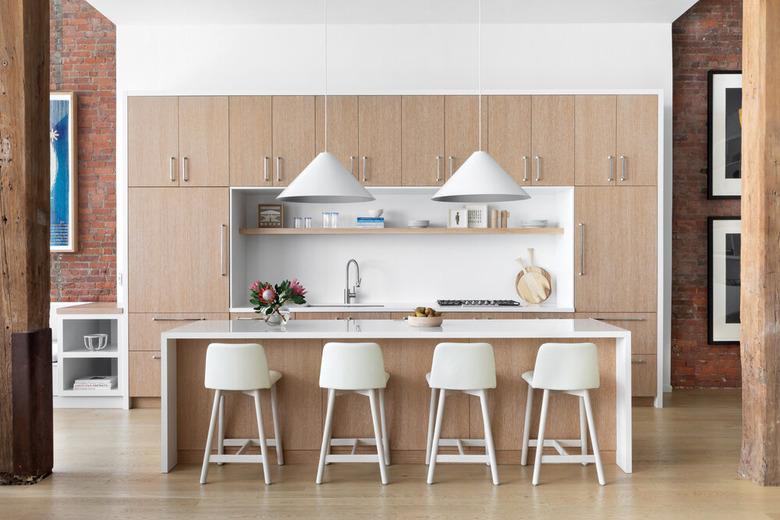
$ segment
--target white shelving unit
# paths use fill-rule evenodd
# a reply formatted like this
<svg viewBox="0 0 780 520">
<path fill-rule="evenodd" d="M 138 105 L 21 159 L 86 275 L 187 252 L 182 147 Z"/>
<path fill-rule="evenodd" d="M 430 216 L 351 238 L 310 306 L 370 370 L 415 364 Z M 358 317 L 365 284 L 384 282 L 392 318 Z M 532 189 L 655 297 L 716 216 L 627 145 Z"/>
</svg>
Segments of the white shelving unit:
<svg viewBox="0 0 780 520">
<path fill-rule="evenodd" d="M 129 408 L 127 347 L 123 340 L 125 336 L 121 309 L 112 304 L 86 304 L 58 310 L 57 322 L 59 345 L 57 369 L 58 374 L 55 392 L 54 406 L 64 408 Z M 91 376 L 116 376 L 116 384 L 113 388 L 102 390 L 73 390 L 75 380 Z M 84 345 L 84 335 L 107 334 L 108 344 L 105 349 L 97 351 L 88 351 Z"/>
</svg>

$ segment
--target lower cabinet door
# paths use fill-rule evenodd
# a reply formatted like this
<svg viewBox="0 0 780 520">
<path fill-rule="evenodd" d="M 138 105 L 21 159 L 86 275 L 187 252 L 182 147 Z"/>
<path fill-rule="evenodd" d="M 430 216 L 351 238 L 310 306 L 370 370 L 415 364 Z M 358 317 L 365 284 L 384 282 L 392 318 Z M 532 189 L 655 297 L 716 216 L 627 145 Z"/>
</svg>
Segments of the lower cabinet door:
<svg viewBox="0 0 780 520">
<path fill-rule="evenodd" d="M 632 358 L 632 395 L 635 397 L 653 397 L 656 395 L 657 381 L 657 364 L 655 355 L 634 355 Z"/>
<path fill-rule="evenodd" d="M 161 335 L 164 331 L 197 321 L 204 320 L 228 320 L 228 313 L 135 313 L 131 312 L 128 319 L 129 337 L 129 351 L 159 351 L 161 346 Z"/>
<path fill-rule="evenodd" d="M 130 397 L 160 397 L 161 379 L 161 357 L 159 351 L 131 351 L 129 354 L 129 387 Z"/>
</svg>

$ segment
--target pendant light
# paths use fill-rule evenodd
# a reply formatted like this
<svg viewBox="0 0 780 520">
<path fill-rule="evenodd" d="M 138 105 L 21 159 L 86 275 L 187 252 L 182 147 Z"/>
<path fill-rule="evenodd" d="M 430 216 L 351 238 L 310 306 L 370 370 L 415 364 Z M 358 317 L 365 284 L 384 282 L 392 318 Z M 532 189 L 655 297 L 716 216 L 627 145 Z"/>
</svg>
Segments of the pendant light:
<svg viewBox="0 0 780 520">
<path fill-rule="evenodd" d="M 523 200 L 531 198 L 528 194 L 487 152 L 482 150 L 482 99 L 481 68 L 482 40 L 481 36 L 482 22 L 482 1 L 478 0 L 477 62 L 478 80 L 478 118 L 479 149 L 475 151 L 433 196 L 432 200 L 442 202 L 484 203 Z"/>
<path fill-rule="evenodd" d="M 328 100 L 327 87 L 328 45 L 327 0 L 323 0 L 324 22 L 324 137 L 324 151 L 320 152 L 280 194 L 277 198 L 282 201 L 304 203 L 349 203 L 371 201 L 375 199 L 342 164 L 334 155 L 328 152 Z"/>
</svg>

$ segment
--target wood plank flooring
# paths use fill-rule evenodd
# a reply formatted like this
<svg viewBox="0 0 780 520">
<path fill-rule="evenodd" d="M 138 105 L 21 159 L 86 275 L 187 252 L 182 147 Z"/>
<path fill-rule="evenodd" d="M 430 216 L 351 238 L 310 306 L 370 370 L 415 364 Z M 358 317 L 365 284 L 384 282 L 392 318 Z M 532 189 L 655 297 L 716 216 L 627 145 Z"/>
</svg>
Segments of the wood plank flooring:
<svg viewBox="0 0 780 520">
<path fill-rule="evenodd" d="M 607 467 L 607 487 L 597 486 L 594 467 L 544 465 L 539 488 L 530 486 L 532 467 L 500 466 L 501 487 L 491 486 L 487 467 L 479 465 L 438 465 L 435 486 L 424 484 L 424 465 L 395 465 L 390 468 L 391 485 L 380 486 L 377 469 L 373 464 L 331 465 L 326 470 L 326 485 L 314 485 L 315 465 L 272 467 L 273 485 L 263 486 L 260 467 L 252 465 L 211 466 L 208 486 L 199 486 L 197 465 L 182 466 L 169 476 L 158 474 L 159 410 L 57 410 L 55 414 L 55 474 L 36 486 L 0 488 L 0 518 L 31 519 L 140 518 L 144 519 L 253 518 L 296 519 L 420 518 L 433 519 L 533 518 L 708 519 L 780 519 L 780 488 L 763 488 L 736 478 L 740 437 L 740 392 L 731 390 L 675 391 L 666 409 L 638 408 L 634 410 L 635 452 L 635 474 L 625 476 L 613 465 Z"/>
</svg>

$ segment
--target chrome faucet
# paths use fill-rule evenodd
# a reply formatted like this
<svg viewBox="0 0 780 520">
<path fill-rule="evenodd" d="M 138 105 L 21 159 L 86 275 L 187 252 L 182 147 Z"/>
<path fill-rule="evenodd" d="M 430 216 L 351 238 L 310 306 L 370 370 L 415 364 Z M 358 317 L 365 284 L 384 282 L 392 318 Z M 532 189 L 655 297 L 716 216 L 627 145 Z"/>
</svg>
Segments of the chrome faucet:
<svg viewBox="0 0 780 520">
<path fill-rule="evenodd" d="M 361 284 L 360 272 L 358 262 L 353 258 L 348 261 L 346 267 L 346 283 L 344 291 L 344 303 L 347 304 L 353 303 L 353 301 L 357 295 L 357 289 Z M 356 270 L 356 274 L 357 280 L 350 291 L 350 265 L 354 263 Z"/>
</svg>

